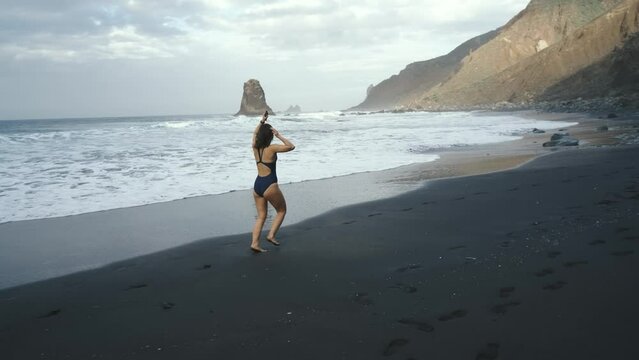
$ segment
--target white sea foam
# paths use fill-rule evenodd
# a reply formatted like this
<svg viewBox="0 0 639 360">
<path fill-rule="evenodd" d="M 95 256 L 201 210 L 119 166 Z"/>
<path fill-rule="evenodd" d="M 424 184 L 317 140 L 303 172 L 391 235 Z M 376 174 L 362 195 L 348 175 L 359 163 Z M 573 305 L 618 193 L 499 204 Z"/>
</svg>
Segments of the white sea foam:
<svg viewBox="0 0 639 360">
<path fill-rule="evenodd" d="M 0 222 L 59 216 L 170 200 L 199 195 L 220 193 L 252 187 L 256 171 L 249 140 L 258 118 L 221 116 L 26 121 L 0 122 Z M 450 147 L 500 142 L 518 139 L 533 128 L 549 129 L 574 125 L 569 123 L 530 120 L 512 116 L 490 116 L 471 113 L 421 113 L 356 115 L 335 112 L 272 116 L 269 122 L 297 145 L 297 149 L 280 157 L 278 172 L 280 183 L 295 182 L 391 168 L 412 163 L 437 160 L 436 150 Z"/>
</svg>

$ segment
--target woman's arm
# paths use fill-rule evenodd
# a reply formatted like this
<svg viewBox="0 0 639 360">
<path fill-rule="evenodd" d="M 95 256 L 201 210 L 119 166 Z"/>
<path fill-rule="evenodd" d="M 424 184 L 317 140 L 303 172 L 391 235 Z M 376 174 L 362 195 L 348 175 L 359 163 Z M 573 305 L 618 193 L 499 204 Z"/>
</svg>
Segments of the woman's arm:
<svg viewBox="0 0 639 360">
<path fill-rule="evenodd" d="M 280 134 L 276 129 L 272 128 L 272 129 L 274 136 L 284 143 L 284 145 L 272 145 L 273 149 L 274 148 L 275 152 L 286 152 L 291 151 L 295 149 L 295 145 L 290 141 Z"/>
</svg>

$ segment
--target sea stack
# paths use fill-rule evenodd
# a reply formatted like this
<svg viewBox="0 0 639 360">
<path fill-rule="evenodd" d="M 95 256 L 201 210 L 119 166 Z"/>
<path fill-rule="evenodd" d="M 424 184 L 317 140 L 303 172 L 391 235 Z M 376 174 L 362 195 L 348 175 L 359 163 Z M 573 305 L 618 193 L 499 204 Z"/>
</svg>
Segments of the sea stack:
<svg viewBox="0 0 639 360">
<path fill-rule="evenodd" d="M 267 110 L 271 116 L 275 114 L 266 102 L 265 93 L 259 81 L 255 79 L 250 79 L 244 83 L 243 90 L 243 94 L 239 111 L 234 116 L 242 115 L 251 116 L 262 115 Z"/>
<path fill-rule="evenodd" d="M 301 107 L 298 105 L 290 105 L 285 111 L 285 113 L 290 114 L 298 114 L 302 112 Z"/>
</svg>

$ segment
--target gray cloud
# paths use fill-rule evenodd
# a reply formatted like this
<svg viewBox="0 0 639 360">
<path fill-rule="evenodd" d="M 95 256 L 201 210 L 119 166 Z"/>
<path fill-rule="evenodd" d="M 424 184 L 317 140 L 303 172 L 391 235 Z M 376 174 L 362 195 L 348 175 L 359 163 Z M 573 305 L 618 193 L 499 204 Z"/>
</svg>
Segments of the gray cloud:
<svg viewBox="0 0 639 360">
<path fill-rule="evenodd" d="M 38 116 L 45 117 L 81 115 L 123 115 L 147 113 L 233 112 L 242 82 L 251 77 L 259 78 L 268 88 L 270 100 L 276 107 L 299 103 L 306 109 L 333 109 L 347 107 L 361 101 L 367 85 L 378 82 L 402 69 L 408 63 L 441 55 L 469 38 L 502 25 L 526 5 L 527 0 L 450 0 L 324 0 L 107 0 L 0 0 L 0 94 L 10 100 L 11 111 L 0 109 L 0 117 Z M 82 112 L 78 107 L 76 99 L 82 99 Z M 163 98 L 164 94 L 171 94 L 170 102 Z M 314 84 L 311 95 L 308 84 Z"/>
<path fill-rule="evenodd" d="M 39 1 L 32 0 L 3 0 L 3 11 L 0 15 L 0 46 L 11 44 L 14 51 L 18 49 L 79 52 L 92 44 L 110 41 L 109 37 L 114 30 L 127 28 L 160 46 L 166 52 L 177 43 L 184 43 L 210 32 L 225 32 L 237 40 L 240 36 L 256 45 L 280 51 L 290 51 L 352 47 L 378 46 L 385 42 L 392 42 L 405 35 L 417 34 L 435 28 L 471 32 L 484 32 L 496 26 L 495 19 L 504 19 L 512 15 L 514 7 L 522 7 L 523 0 L 498 0 L 494 6 L 486 6 L 478 1 L 454 1 L 445 3 L 433 0 L 412 1 L 394 0 L 382 2 L 372 0 L 350 1 L 329 0 L 321 1 L 303 1 L 284 0 L 262 1 L 247 0 L 239 1 L 184 0 L 180 1 L 142 0 L 117 0 L 108 2 L 93 0 Z M 77 37 L 86 37 L 88 43 L 83 46 Z M 220 41 L 227 41 L 220 35 Z"/>
<path fill-rule="evenodd" d="M 30 0 L 22 1 L 11 1 L 3 0 L 1 5 L 3 10 L 0 15 L 3 25 L 1 32 L 9 32 L 15 35 L 25 35 L 45 33 L 54 34 L 97 34 L 107 32 L 110 27 L 119 27 L 129 25 L 136 26 L 142 33 L 156 35 L 173 35 L 184 31 L 166 25 L 166 20 L 170 18 L 180 18 L 189 23 L 198 24 L 198 15 L 207 9 L 204 4 L 199 2 L 167 1 L 141 1 L 113 0 L 108 2 L 95 0 L 37 1 Z"/>
</svg>

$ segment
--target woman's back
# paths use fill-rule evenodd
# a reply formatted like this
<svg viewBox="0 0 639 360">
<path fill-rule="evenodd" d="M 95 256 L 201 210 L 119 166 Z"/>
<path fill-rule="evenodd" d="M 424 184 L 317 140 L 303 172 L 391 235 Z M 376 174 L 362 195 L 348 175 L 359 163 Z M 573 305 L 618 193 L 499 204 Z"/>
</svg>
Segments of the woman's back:
<svg viewBox="0 0 639 360">
<path fill-rule="evenodd" d="M 258 171 L 258 176 L 267 176 L 275 172 L 275 164 L 277 160 L 277 154 L 274 150 L 272 146 L 268 146 L 262 149 L 254 148 L 253 150 L 256 163 Z"/>
</svg>

